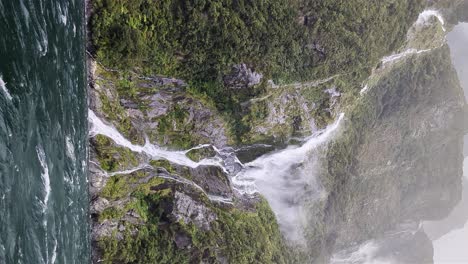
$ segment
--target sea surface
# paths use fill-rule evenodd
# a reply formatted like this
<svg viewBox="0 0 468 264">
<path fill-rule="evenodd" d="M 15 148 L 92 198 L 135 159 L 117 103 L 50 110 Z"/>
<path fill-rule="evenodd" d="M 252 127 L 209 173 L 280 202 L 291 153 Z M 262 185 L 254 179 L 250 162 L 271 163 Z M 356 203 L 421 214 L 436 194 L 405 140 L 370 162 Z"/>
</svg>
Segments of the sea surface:
<svg viewBox="0 0 468 264">
<path fill-rule="evenodd" d="M 84 9 L 82 0 L 0 0 L 0 263 L 25 263 L 29 264 L 52 263 L 89 263 L 88 191 L 87 184 L 87 119 L 84 38 Z"/>
</svg>

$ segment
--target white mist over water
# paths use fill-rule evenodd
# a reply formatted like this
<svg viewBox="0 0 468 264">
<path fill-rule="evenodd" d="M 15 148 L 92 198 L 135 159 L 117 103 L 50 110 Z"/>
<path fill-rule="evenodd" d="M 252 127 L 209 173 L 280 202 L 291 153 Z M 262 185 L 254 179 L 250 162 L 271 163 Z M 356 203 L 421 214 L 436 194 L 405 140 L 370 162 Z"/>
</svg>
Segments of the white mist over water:
<svg viewBox="0 0 468 264">
<path fill-rule="evenodd" d="M 306 142 L 301 146 L 291 146 L 283 150 L 270 154 L 264 155 L 251 162 L 246 164 L 244 169 L 231 179 L 235 189 L 244 194 L 251 195 L 258 192 L 264 196 L 268 201 L 270 206 L 275 213 L 281 229 L 286 237 L 291 241 L 302 243 L 304 239 L 303 225 L 307 219 L 303 219 L 304 216 L 303 211 L 304 202 L 313 202 L 321 197 L 320 186 L 317 181 L 316 176 L 318 158 L 314 156 L 312 152 L 325 143 L 336 133 L 344 117 L 344 113 L 340 114 L 335 122 L 319 133 L 308 138 Z"/>
<path fill-rule="evenodd" d="M 465 223 L 464 227 L 460 229 L 453 230 L 440 238 L 434 241 L 433 240 L 434 252 L 434 263 L 437 264 L 462 263 L 468 263 L 468 253 L 467 249 L 468 241 L 468 223 Z M 468 158 L 465 158 L 463 167 L 463 171 L 464 177 L 468 178 Z M 465 192 L 463 195 L 467 195 Z"/>
</svg>

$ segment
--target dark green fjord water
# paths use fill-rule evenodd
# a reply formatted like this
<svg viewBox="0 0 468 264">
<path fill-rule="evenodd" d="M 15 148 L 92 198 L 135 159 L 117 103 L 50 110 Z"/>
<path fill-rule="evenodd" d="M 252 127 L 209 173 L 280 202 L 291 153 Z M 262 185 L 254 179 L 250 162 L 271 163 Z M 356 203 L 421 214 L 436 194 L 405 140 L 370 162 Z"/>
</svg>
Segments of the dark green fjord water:
<svg viewBox="0 0 468 264">
<path fill-rule="evenodd" d="M 84 15 L 83 0 L 0 0 L 0 204 L 0 263 L 29 263 L 33 264 L 48 263 L 89 263 L 88 197 L 87 190 L 87 132 L 84 42 Z"/>
</svg>

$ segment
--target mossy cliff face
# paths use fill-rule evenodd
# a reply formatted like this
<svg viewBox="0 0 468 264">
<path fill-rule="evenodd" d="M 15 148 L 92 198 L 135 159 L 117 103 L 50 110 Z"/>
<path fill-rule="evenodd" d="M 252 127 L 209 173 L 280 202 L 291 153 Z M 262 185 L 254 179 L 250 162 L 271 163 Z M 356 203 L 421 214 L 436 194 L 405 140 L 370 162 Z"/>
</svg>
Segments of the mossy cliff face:
<svg viewBox="0 0 468 264">
<path fill-rule="evenodd" d="M 90 3 L 92 9 L 90 21 L 90 49 L 99 62 L 110 68 L 122 71 L 133 71 L 142 76 L 160 75 L 174 77 L 185 81 L 187 90 L 218 110 L 229 125 L 227 131 L 236 143 L 248 144 L 261 141 L 280 142 L 298 133 L 308 133 L 315 127 L 324 127 L 330 119 L 329 96 L 323 86 L 309 84 L 335 76 L 335 88 L 340 92 L 357 93 L 359 85 L 368 75 L 381 58 L 402 46 L 408 29 L 424 6 L 424 0 L 406 0 L 370 2 L 365 0 L 335 1 L 288 1 L 272 0 L 260 2 L 220 0 L 214 1 L 154 1 L 141 0 L 123 1 L 95 0 Z M 289 84 L 300 83 L 303 91 L 291 91 Z M 267 98 L 265 101 L 252 104 L 251 98 Z M 281 102 L 282 105 L 263 104 L 270 101 Z M 281 92 L 274 88 L 288 86 Z M 270 79 L 277 85 L 271 85 Z M 265 117 L 268 123 L 262 122 Z"/>
<path fill-rule="evenodd" d="M 91 204 L 93 239 L 93 261 L 108 263 L 242 263 L 285 263 L 290 259 L 274 216 L 266 201 L 260 197 L 247 201 L 235 197 L 225 172 L 216 166 L 200 166 L 193 168 L 178 165 L 162 159 L 156 159 L 115 144 L 114 140 L 98 134 L 90 139 L 91 176 L 90 189 L 92 200 Z M 222 117 L 208 107 L 200 107 L 200 101 L 180 91 L 182 84 L 170 79 L 170 85 L 162 86 L 163 78 L 145 78 L 133 87 L 135 94 L 122 93 L 118 84 L 128 79 L 114 76 L 121 73 L 105 71 L 97 65 L 96 79 L 90 87 L 91 108 L 97 115 L 110 121 L 124 135 L 135 144 L 144 144 L 145 139 L 153 143 L 180 149 L 185 149 L 200 143 L 209 143 L 219 147 L 227 144 L 227 137 L 224 133 Z M 187 153 L 188 158 L 197 161 L 215 154 L 213 147 L 199 147 Z M 228 201 L 216 201 L 217 195 Z M 155 99 L 148 102 L 147 98 Z"/>
<path fill-rule="evenodd" d="M 311 241 L 316 241 L 312 245 L 316 250 L 322 248 L 322 254 L 326 255 L 333 251 L 349 248 L 367 240 L 381 238 L 382 247 L 392 247 L 386 244 L 393 244 L 394 250 L 380 252 L 383 257 L 393 258 L 402 263 L 426 263 L 432 261 L 432 245 L 423 233 L 416 238 L 395 236 L 390 240 L 392 234 L 417 232 L 419 221 L 441 219 L 446 216 L 461 198 L 462 156 L 464 120 L 463 113 L 465 105 L 463 93 L 451 63 L 448 47 L 443 46 L 425 54 L 416 55 L 399 62 L 387 69 L 381 69 L 366 95 L 359 99 L 347 114 L 347 121 L 341 136 L 336 139 L 328 149 L 324 162 L 326 171 L 321 178 L 328 195 L 321 204 L 315 204 L 312 211 L 311 219 L 318 219 L 311 230 Z M 394 246 L 406 240 L 417 239 L 406 246 L 425 244 L 424 248 L 406 251 L 399 256 L 392 256 L 398 251 Z"/>
<path fill-rule="evenodd" d="M 259 261 L 261 263 L 286 263 L 285 252 L 274 216 L 264 200 L 259 200 L 248 210 L 237 209 L 232 205 L 224 205 L 210 202 L 205 195 L 191 185 L 183 184 L 161 178 L 165 173 L 152 168 L 127 175 L 116 175 L 109 180 L 93 204 L 95 209 L 93 233 L 94 245 L 94 261 L 100 260 L 104 263 L 252 263 Z M 98 203 L 106 205 L 97 209 Z"/>
<path fill-rule="evenodd" d="M 418 37 L 408 38 L 407 32 L 424 6 L 423 1 L 285 1 L 119 1 L 98 0 L 90 2 L 90 42 L 89 78 L 90 109 L 134 144 L 142 146 L 146 143 L 174 151 L 191 150 L 184 154 L 195 162 L 218 155 L 224 159 L 226 171 L 215 165 L 188 167 L 119 146 L 111 139 L 99 134 L 91 138 L 90 183 L 94 262 L 119 263 L 325 263 L 335 251 L 348 248 L 362 241 L 378 237 L 385 241 L 385 231 L 403 229 L 421 220 L 442 218 L 459 198 L 458 186 L 461 170 L 460 142 L 462 98 L 446 47 L 442 47 L 444 34 L 440 27 L 428 27 L 426 32 L 412 32 Z M 287 144 L 292 138 L 304 138 L 329 124 L 341 111 L 346 112 L 346 123 L 341 136 L 322 150 L 320 182 L 326 193 L 318 202 L 307 206 L 310 224 L 305 232 L 309 242 L 306 250 L 291 247 L 281 234 L 273 212 L 263 197 L 243 197 L 231 185 L 228 175 L 241 169 L 233 153 L 244 162 Z M 433 49 L 390 65 L 375 68 L 381 57 L 410 48 Z M 404 238 L 407 243 L 424 240 L 425 235 Z M 359 95 L 364 82 L 371 88 L 364 96 Z"/>
</svg>

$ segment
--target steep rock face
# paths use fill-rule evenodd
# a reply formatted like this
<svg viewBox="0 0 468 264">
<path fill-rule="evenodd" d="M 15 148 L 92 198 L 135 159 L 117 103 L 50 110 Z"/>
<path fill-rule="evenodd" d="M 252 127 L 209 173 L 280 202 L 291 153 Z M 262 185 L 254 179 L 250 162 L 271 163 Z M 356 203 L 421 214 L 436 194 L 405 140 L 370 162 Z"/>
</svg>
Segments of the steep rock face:
<svg viewBox="0 0 468 264">
<path fill-rule="evenodd" d="M 206 105 L 202 98 L 195 97 L 186 91 L 186 84 L 181 80 L 156 76 L 148 77 L 143 77 L 131 72 L 120 72 L 105 68 L 92 62 L 90 66 L 91 76 L 98 76 L 91 82 L 90 97 L 90 106 L 110 121 L 114 122 L 119 130 L 132 141 L 143 145 L 147 137 L 152 143 L 175 148 L 189 148 L 201 144 L 209 143 L 221 147 L 227 145 L 230 139 L 228 134 L 226 121 L 222 117 L 217 110 Z"/>
<path fill-rule="evenodd" d="M 154 143 L 154 149 L 162 145 L 180 149 L 185 149 L 204 143 L 183 153 L 172 151 L 186 157 L 186 162 L 194 161 L 190 167 L 116 144 L 115 139 L 100 134 L 90 137 L 90 181 L 93 258 L 94 263 L 251 263 L 258 260 L 262 263 L 285 263 L 287 254 L 275 218 L 268 205 L 261 197 L 246 200 L 233 192 L 226 171 L 214 164 L 193 164 L 217 156 L 224 159 L 225 168 L 234 171 L 239 169 L 239 165 L 231 151 L 219 152 L 218 148 L 226 145 L 228 141 L 225 122 L 219 113 L 206 105 L 202 98 L 195 98 L 185 89 L 186 84 L 179 80 L 160 77 L 140 77 L 133 73 L 124 73 L 107 69 L 90 61 L 90 109 L 108 126 L 115 129 L 128 139 L 128 143 L 140 148 L 146 144 Z"/>
<path fill-rule="evenodd" d="M 453 210 L 448 217 L 440 221 L 432 221 L 424 223 L 424 230 L 432 241 L 436 240 L 453 230 L 463 228 L 468 221 L 468 179 L 464 176 L 463 183 L 463 190 L 462 199 Z"/>
<path fill-rule="evenodd" d="M 224 76 L 223 80 L 225 85 L 231 89 L 235 89 L 250 88 L 260 83 L 263 77 L 263 75 L 254 71 L 243 64 L 233 66 L 230 74 Z"/>
<path fill-rule="evenodd" d="M 455 72 L 451 64 L 448 48 L 444 46 L 426 54 L 411 57 L 387 70 L 382 71 L 366 96 L 361 98 L 347 116 L 349 121 L 344 130 L 343 135 L 334 142 L 328 151 L 326 165 L 328 172 L 322 176 L 322 180 L 329 194 L 323 205 L 323 229 L 319 230 L 315 229 L 313 234 L 322 234 L 325 242 L 321 242 L 325 250 L 346 248 L 375 237 L 385 237 L 388 231 L 395 230 L 404 222 L 417 223 L 423 220 L 432 220 L 444 218 L 461 198 L 462 156 L 464 120 L 463 116 L 464 98 Z M 418 259 L 423 263 L 429 250 L 422 250 L 413 254 L 420 254 Z"/>
<path fill-rule="evenodd" d="M 418 230 L 418 220 L 442 218 L 458 199 L 457 184 L 459 155 L 452 148 L 458 140 L 460 102 L 456 94 L 456 85 L 444 49 L 412 58 L 395 68 L 379 69 L 367 95 L 358 99 L 360 86 L 380 57 L 401 46 L 407 29 L 416 18 L 423 1 L 402 0 L 379 4 L 367 1 L 349 1 L 342 3 L 311 1 L 302 3 L 300 30 L 307 30 L 307 38 L 299 43 L 272 42 L 273 50 L 287 48 L 286 58 L 281 52 L 255 58 L 252 52 L 236 57 L 236 51 L 218 52 L 225 45 L 216 45 L 215 52 L 204 45 L 193 46 L 192 40 L 207 41 L 204 37 L 174 31 L 172 42 L 154 46 L 171 28 L 155 27 L 162 34 L 145 34 L 154 22 L 169 21 L 173 17 L 139 16 L 140 10 L 150 1 L 140 1 L 135 7 L 130 0 L 119 7 L 98 1 L 94 43 L 98 48 L 97 58 L 120 69 L 108 69 L 101 65 L 91 64 L 90 108 L 115 127 L 134 144 L 144 145 L 146 140 L 164 148 L 183 150 L 191 149 L 185 155 L 195 162 L 215 156 L 224 160 L 226 171 L 211 165 L 191 168 L 116 146 L 108 137 L 91 138 L 91 181 L 94 261 L 108 263 L 289 263 L 325 263 L 334 250 L 348 249 L 363 241 L 376 238 L 380 248 L 376 254 L 409 263 L 430 261 L 431 249 L 426 235 Z M 242 170 L 235 153 L 244 163 L 273 150 L 278 146 L 258 144 L 218 153 L 213 147 L 192 148 L 205 143 L 221 148 L 239 143 L 286 142 L 308 136 L 330 123 L 338 110 L 346 111 L 348 120 L 343 136 L 323 152 L 324 172 L 320 179 L 328 194 L 310 206 L 309 259 L 294 260 L 295 251 L 285 247 L 274 215 L 265 200 L 256 195 L 247 199 L 232 189 L 227 173 Z M 201 1 L 192 9 L 194 16 L 190 23 L 212 18 L 206 15 L 208 2 Z M 270 43 L 268 36 L 288 41 L 291 32 L 277 34 L 269 24 L 267 35 L 255 34 Z M 432 49 L 440 46 L 441 40 L 433 41 L 430 46 L 420 45 L 419 40 L 407 44 L 404 48 Z M 250 61 L 272 66 L 275 70 L 265 67 L 259 74 L 242 63 Z M 128 38 L 121 43 L 108 34 L 115 28 L 122 29 Z M 183 80 L 151 75 L 140 76 L 148 73 L 173 74 L 175 69 Z M 155 60 L 155 65 L 148 66 L 147 55 Z M 142 20 L 128 28 L 126 21 Z M 124 48 L 125 54 L 117 53 L 116 45 Z M 212 42 L 225 44 L 226 39 L 219 38 Z M 109 17 L 102 15 L 114 12 L 121 15 Z M 264 47 L 255 41 L 247 46 Z M 281 85 L 265 81 L 271 77 Z M 223 55 L 214 59 L 204 54 Z M 434 39 L 434 35 L 426 35 L 425 41 Z M 165 7 L 168 13 L 179 9 Z M 305 81 L 296 83 L 286 77 Z M 179 44 L 178 34 L 185 40 Z M 204 22 L 198 25 L 219 25 Z M 233 7 L 223 6 L 224 12 Z M 176 30 L 189 30 L 184 26 Z M 412 251 L 414 245 L 421 247 Z"/>
</svg>

